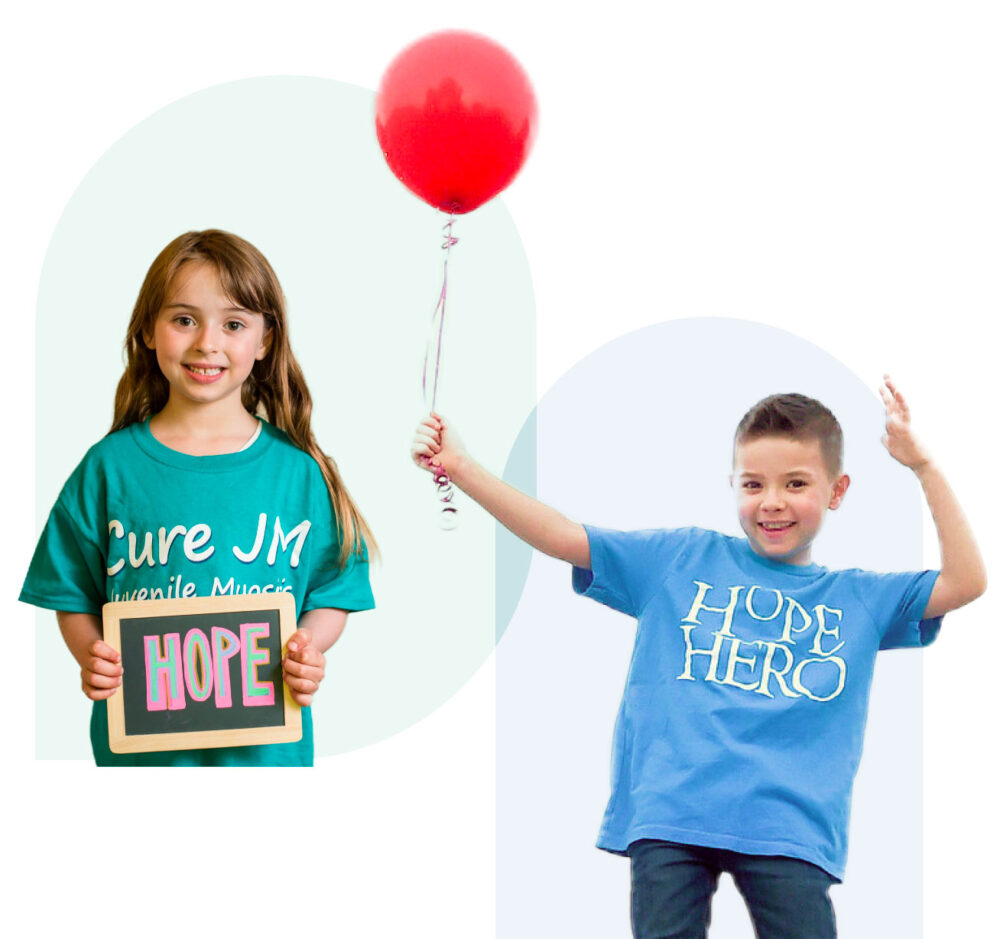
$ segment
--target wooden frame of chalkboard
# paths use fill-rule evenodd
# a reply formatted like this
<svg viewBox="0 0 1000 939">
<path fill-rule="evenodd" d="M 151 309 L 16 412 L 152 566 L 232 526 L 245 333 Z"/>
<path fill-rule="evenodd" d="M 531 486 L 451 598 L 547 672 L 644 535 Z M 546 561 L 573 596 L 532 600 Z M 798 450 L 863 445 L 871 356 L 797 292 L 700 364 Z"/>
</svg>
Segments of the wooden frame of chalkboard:
<svg viewBox="0 0 1000 939">
<path fill-rule="evenodd" d="M 109 745 L 112 752 L 125 753 L 293 742 L 302 738 L 301 711 L 283 680 L 281 662 L 288 639 L 296 629 L 294 598 L 288 592 L 232 596 L 196 597 L 107 603 L 103 608 L 104 640 L 122 654 L 123 684 L 108 700 Z"/>
</svg>

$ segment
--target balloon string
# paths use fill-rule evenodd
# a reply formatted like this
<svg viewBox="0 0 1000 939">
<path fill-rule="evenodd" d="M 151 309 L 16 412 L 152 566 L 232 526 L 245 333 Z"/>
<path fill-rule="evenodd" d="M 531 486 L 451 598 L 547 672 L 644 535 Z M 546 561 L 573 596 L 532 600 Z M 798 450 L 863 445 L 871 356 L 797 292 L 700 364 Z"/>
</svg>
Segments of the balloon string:
<svg viewBox="0 0 1000 939">
<path fill-rule="evenodd" d="M 452 214 L 443 228 L 444 237 L 441 247 L 445 251 L 441 290 L 432 317 L 432 329 L 437 323 L 437 337 L 434 361 L 434 373 L 430 404 L 430 411 L 435 412 L 441 356 L 444 321 L 446 308 L 448 263 L 451 249 L 459 240 L 451 234 L 455 219 Z M 457 508 L 452 504 L 455 493 L 454 488 L 446 471 L 438 462 L 428 462 L 442 504 L 440 522 L 442 529 L 453 529 L 457 524 Z M 431 354 L 430 340 L 425 355 L 422 382 L 423 400 L 427 403 L 428 368 Z"/>
<path fill-rule="evenodd" d="M 438 300 L 432 315 L 432 328 L 437 323 L 437 336 L 433 382 L 430 405 L 431 410 L 435 411 L 440 366 L 444 321 L 446 309 L 448 263 L 452 246 L 458 243 L 458 239 L 452 235 L 452 228 L 455 220 L 453 216 L 449 216 L 449 221 L 443 226 L 444 238 L 441 248 L 445 251 L 443 266 L 442 284 Z M 427 398 L 427 379 L 430 356 L 429 346 L 425 354 L 422 384 L 425 402 Z"/>
</svg>

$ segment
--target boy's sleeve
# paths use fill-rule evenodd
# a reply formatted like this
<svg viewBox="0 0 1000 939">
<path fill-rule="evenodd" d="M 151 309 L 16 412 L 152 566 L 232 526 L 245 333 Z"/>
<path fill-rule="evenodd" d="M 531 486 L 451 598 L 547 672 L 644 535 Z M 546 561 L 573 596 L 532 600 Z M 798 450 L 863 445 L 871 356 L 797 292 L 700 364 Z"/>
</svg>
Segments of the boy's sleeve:
<svg viewBox="0 0 1000 939">
<path fill-rule="evenodd" d="M 859 585 L 861 595 L 881 635 L 879 649 L 887 649 L 926 646 L 935 640 L 940 630 L 942 617 L 924 619 L 923 614 L 938 576 L 939 571 L 928 570 L 921 572 L 880 574 L 866 573 Z"/>
<path fill-rule="evenodd" d="M 591 570 L 574 567 L 572 573 L 572 584 L 575 591 L 631 616 L 638 616 L 667 576 L 670 563 L 683 547 L 688 530 L 647 530 L 624 532 L 585 526 L 590 548 Z"/>
<path fill-rule="evenodd" d="M 100 615 L 105 598 L 105 557 L 99 545 L 86 536 L 74 520 L 71 512 L 61 496 L 53 508 L 37 545 L 19 597 L 21 601 L 44 608 L 68 612 L 80 612 Z"/>
<path fill-rule="evenodd" d="M 331 608 L 360 611 L 374 608 L 375 604 L 370 584 L 367 548 L 363 546 L 362 555 L 351 554 L 342 570 L 338 564 L 340 540 L 334 511 L 323 479 L 317 465 L 311 491 L 316 494 L 313 500 L 312 516 L 319 521 L 314 532 L 317 536 L 314 560 L 309 574 L 307 591 L 301 607 L 301 613 L 318 608 Z"/>
</svg>

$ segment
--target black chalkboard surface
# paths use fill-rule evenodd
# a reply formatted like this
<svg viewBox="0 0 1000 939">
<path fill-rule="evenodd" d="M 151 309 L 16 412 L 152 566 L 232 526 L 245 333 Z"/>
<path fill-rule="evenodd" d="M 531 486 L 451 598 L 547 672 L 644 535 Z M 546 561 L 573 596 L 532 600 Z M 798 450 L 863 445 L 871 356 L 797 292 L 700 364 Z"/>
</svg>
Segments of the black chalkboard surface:
<svg viewBox="0 0 1000 939">
<path fill-rule="evenodd" d="M 109 603 L 103 607 L 104 640 L 122 654 L 123 687 L 108 700 L 109 745 L 112 752 L 123 753 L 289 742 L 301 739 L 301 712 L 282 680 L 281 661 L 285 643 L 295 630 L 295 601 L 288 592 L 239 596 L 197 597 Z"/>
</svg>

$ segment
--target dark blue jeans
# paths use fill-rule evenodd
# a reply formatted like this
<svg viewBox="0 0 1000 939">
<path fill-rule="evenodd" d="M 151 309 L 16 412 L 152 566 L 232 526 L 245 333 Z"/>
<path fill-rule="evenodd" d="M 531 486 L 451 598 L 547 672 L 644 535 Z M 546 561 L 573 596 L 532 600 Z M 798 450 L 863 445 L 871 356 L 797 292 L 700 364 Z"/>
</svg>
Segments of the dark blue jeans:
<svg viewBox="0 0 1000 939">
<path fill-rule="evenodd" d="M 632 926 L 635 939 L 705 939 L 710 921 L 711 900 L 722 872 L 729 872 L 747 904 L 757 937 L 761 939 L 836 939 L 835 915 L 828 892 L 835 879 L 819 867 L 802 860 L 779 856 L 759 856 L 656 840 L 639 840 L 628 847 L 632 870 Z"/>
</svg>

